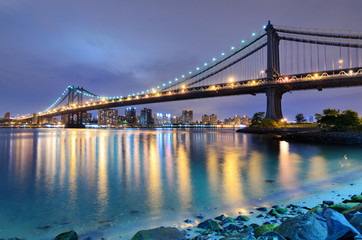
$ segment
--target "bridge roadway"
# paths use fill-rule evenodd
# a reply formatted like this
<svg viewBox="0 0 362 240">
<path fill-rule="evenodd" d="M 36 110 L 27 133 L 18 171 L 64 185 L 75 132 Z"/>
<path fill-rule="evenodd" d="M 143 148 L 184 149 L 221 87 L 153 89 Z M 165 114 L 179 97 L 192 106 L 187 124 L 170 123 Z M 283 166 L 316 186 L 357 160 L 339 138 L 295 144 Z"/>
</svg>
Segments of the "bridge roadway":
<svg viewBox="0 0 362 240">
<path fill-rule="evenodd" d="M 68 109 L 59 110 L 41 115 L 37 115 L 38 118 L 51 117 L 68 114 L 110 108 L 131 106 L 136 105 L 194 99 L 248 94 L 255 95 L 261 93 L 267 93 L 268 89 L 275 89 L 280 92 L 280 100 L 282 94 L 290 91 L 315 89 L 320 90 L 327 88 L 334 88 L 345 87 L 362 86 L 362 69 L 358 68 L 346 69 L 341 70 L 307 73 L 280 77 L 268 82 L 265 78 L 246 81 L 235 82 L 196 87 L 189 87 L 186 89 L 180 89 L 154 93 L 147 96 L 145 94 L 121 99 L 107 100 L 85 104 L 79 107 Z M 31 116 L 23 119 L 31 119 Z"/>
</svg>

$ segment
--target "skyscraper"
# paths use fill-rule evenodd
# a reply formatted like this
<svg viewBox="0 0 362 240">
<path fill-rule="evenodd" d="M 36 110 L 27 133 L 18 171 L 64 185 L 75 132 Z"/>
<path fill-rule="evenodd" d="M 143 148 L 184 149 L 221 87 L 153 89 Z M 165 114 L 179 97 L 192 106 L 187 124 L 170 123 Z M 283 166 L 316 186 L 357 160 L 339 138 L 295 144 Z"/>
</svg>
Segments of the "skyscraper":
<svg viewBox="0 0 362 240">
<path fill-rule="evenodd" d="M 118 124 L 118 109 L 102 109 L 98 110 L 98 125 L 114 125 Z"/>
<path fill-rule="evenodd" d="M 210 124 L 215 125 L 217 124 L 217 115 L 213 114 L 211 114 L 210 117 Z"/>
<path fill-rule="evenodd" d="M 140 124 L 151 124 L 153 123 L 152 118 L 152 109 L 144 108 L 145 109 L 141 110 L 140 117 Z"/>
<path fill-rule="evenodd" d="M 205 124 L 210 124 L 210 119 L 209 115 L 205 114 L 203 115 L 202 116 L 202 123 Z"/>
<path fill-rule="evenodd" d="M 192 124 L 193 122 L 193 111 L 191 110 L 183 110 L 182 113 L 182 124 Z"/>
<path fill-rule="evenodd" d="M 130 124 L 136 124 L 137 122 L 136 112 L 136 108 L 132 107 L 127 107 L 125 111 L 126 121 Z"/>
</svg>

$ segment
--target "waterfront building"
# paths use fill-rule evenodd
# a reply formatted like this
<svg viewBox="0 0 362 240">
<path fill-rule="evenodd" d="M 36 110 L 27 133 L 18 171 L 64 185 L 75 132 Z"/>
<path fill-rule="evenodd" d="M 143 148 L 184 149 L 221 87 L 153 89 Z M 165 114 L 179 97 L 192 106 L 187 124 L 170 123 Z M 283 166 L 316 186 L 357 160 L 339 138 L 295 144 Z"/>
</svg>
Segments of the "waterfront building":
<svg viewBox="0 0 362 240">
<path fill-rule="evenodd" d="M 10 112 L 6 112 L 4 115 L 4 120 L 9 120 L 10 118 Z"/>
<path fill-rule="evenodd" d="M 218 121 L 217 120 L 217 115 L 215 114 L 211 114 L 210 117 L 210 124 L 215 125 L 216 125 Z"/>
<path fill-rule="evenodd" d="M 125 120 L 130 124 L 136 124 L 137 122 L 136 112 L 136 108 L 132 107 L 127 107 L 125 111 Z"/>
<path fill-rule="evenodd" d="M 251 123 L 251 119 L 249 118 L 245 115 L 244 115 L 241 120 L 241 123 L 245 125 L 250 125 Z"/>
<path fill-rule="evenodd" d="M 172 115 L 171 122 L 173 124 L 177 124 L 181 123 L 180 118 L 181 117 L 173 116 Z"/>
<path fill-rule="evenodd" d="M 239 115 L 235 115 L 234 118 L 234 124 L 237 125 L 241 125 L 242 120 L 240 116 Z"/>
<path fill-rule="evenodd" d="M 152 109 L 144 108 L 145 109 L 141 110 L 140 117 L 140 124 L 146 124 L 148 125 L 153 123 L 152 114 Z"/>
<path fill-rule="evenodd" d="M 118 124 L 118 109 L 102 109 L 98 110 L 98 125 L 114 125 Z"/>
<path fill-rule="evenodd" d="M 191 110 L 183 110 L 182 113 L 182 124 L 192 124 L 193 122 L 193 111 Z"/>
<path fill-rule="evenodd" d="M 205 114 L 203 115 L 202 116 L 202 124 L 210 124 L 210 119 L 209 115 Z"/>
<path fill-rule="evenodd" d="M 235 125 L 234 119 L 230 118 L 226 118 L 228 119 L 224 119 L 224 124 L 227 125 Z"/>
<path fill-rule="evenodd" d="M 82 115 L 83 124 L 84 123 L 91 123 L 92 121 L 92 114 L 90 113 L 84 112 Z"/>
</svg>

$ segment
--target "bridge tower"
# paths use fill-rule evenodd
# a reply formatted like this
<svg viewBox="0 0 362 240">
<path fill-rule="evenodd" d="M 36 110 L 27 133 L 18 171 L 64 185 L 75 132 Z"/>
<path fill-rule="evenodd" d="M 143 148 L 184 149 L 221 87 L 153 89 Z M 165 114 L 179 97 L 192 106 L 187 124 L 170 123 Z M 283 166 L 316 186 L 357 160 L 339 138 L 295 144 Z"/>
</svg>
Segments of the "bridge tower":
<svg viewBox="0 0 362 240">
<path fill-rule="evenodd" d="M 83 104 L 83 95 L 80 93 L 84 90 L 81 86 L 81 88 L 74 88 L 73 86 L 69 86 L 68 89 L 69 91 L 67 107 L 73 107 L 78 106 Z M 68 114 L 68 118 L 66 126 L 66 128 L 84 128 L 83 121 L 83 115 L 84 111 L 78 111 L 80 112 L 76 112 L 70 113 Z"/>
<path fill-rule="evenodd" d="M 266 68 L 267 81 L 270 82 L 275 81 L 280 75 L 280 70 L 279 47 L 279 42 L 280 40 L 277 32 L 274 28 L 272 24 L 268 20 L 268 24 L 265 29 L 267 37 L 267 70 Z M 276 87 L 269 87 L 266 89 L 267 103 L 267 109 L 265 117 L 270 119 L 279 120 L 283 118 L 281 107 L 281 101 L 284 91 Z"/>
</svg>

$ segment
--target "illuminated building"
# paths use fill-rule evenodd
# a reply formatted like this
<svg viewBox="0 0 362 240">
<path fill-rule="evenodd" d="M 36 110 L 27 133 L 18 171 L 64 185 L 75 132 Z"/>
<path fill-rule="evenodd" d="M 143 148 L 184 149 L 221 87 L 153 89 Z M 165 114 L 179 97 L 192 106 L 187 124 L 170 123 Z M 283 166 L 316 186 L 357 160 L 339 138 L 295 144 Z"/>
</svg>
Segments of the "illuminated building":
<svg viewBox="0 0 362 240">
<path fill-rule="evenodd" d="M 152 114 L 152 109 L 144 108 L 145 109 L 141 110 L 140 117 L 140 124 L 151 124 L 153 123 Z"/>
<path fill-rule="evenodd" d="M 203 115 L 202 116 L 202 124 L 210 124 L 210 119 L 209 115 L 205 114 Z"/>
<path fill-rule="evenodd" d="M 235 115 L 234 118 L 234 124 L 237 125 L 241 125 L 241 123 L 242 121 L 240 116 L 239 115 Z"/>
<path fill-rule="evenodd" d="M 193 111 L 191 110 L 183 110 L 182 113 L 182 124 L 192 124 L 193 122 Z"/>
<path fill-rule="evenodd" d="M 137 122 L 136 112 L 136 108 L 132 107 L 128 107 L 127 109 L 126 107 L 125 113 L 125 117 L 126 115 L 125 120 L 130 124 L 136 124 Z"/>
<path fill-rule="evenodd" d="M 210 124 L 215 125 L 217 124 L 217 115 L 215 114 L 211 114 L 210 117 Z"/>
<path fill-rule="evenodd" d="M 102 109 L 98 110 L 98 125 L 114 125 L 118 124 L 118 109 Z"/>
</svg>

